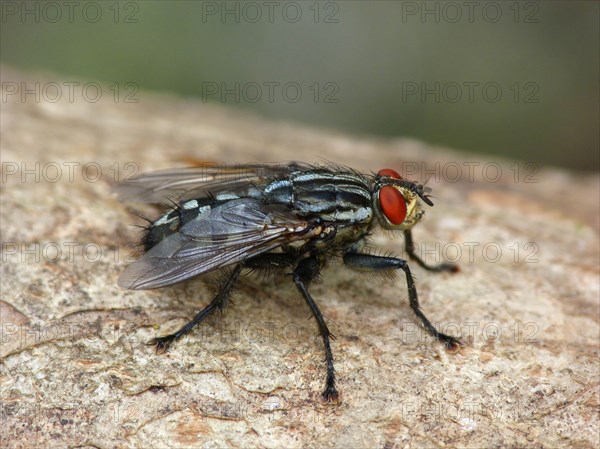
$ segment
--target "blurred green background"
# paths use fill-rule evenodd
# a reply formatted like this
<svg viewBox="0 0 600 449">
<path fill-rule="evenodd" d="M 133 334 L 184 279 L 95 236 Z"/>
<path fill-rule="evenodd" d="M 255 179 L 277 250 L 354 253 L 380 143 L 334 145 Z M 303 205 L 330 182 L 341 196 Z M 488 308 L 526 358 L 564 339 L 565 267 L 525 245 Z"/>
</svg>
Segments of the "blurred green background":
<svg viewBox="0 0 600 449">
<path fill-rule="evenodd" d="M 293 120 L 361 135 L 414 137 L 434 144 L 582 170 L 599 170 L 599 1 L 517 1 L 439 2 L 435 1 L 243 2 L 140 1 L 136 2 L 1 2 L 1 61 L 18 68 L 50 71 L 64 75 L 67 80 L 85 79 L 119 83 L 134 82 L 142 89 L 168 91 L 248 108 L 274 119 Z"/>
</svg>

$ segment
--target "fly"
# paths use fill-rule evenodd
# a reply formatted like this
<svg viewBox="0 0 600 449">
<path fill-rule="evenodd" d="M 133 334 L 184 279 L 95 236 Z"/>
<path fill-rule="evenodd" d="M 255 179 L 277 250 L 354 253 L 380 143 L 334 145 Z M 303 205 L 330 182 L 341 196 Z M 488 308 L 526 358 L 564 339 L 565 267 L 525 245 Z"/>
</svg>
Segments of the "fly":
<svg viewBox="0 0 600 449">
<path fill-rule="evenodd" d="M 243 271 L 261 269 L 290 271 L 296 287 L 306 302 L 316 320 L 325 350 L 327 371 L 323 399 L 335 402 L 338 398 L 331 342 L 334 338 L 308 288 L 332 257 L 341 257 L 345 265 L 352 269 L 364 272 L 392 272 L 402 269 L 406 278 L 410 306 L 426 330 L 449 348 L 457 348 L 462 343 L 457 338 L 437 331 L 419 307 L 416 287 L 407 261 L 397 257 L 374 255 L 364 251 L 367 239 L 378 228 L 403 232 L 406 251 L 410 259 L 426 270 L 454 272 L 459 268 L 452 264 L 427 265 L 415 252 L 411 230 L 423 217 L 422 203 L 434 206 L 422 185 L 403 178 L 394 169 L 384 169 L 375 174 L 362 174 L 349 168 L 331 165 L 319 166 L 297 163 L 284 165 L 209 166 L 161 171 L 140 175 L 118 186 L 121 199 L 158 203 L 168 199 L 176 205 L 147 227 L 143 240 L 145 254 L 125 269 L 118 282 L 121 287 L 129 289 L 150 289 L 168 286 L 201 275 L 225 268 L 226 274 L 214 299 L 188 323 L 174 333 L 150 340 L 159 353 L 168 350 L 171 344 L 188 333 L 217 309 L 222 310 Z"/>
</svg>

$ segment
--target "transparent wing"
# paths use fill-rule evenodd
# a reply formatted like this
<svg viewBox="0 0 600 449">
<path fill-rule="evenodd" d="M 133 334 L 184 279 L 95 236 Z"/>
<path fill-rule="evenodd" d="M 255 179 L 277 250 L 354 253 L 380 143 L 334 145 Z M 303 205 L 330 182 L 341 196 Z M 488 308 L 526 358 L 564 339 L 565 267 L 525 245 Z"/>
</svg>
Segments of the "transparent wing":
<svg viewBox="0 0 600 449">
<path fill-rule="evenodd" d="M 292 242 L 314 237 L 320 230 L 309 222 L 299 219 L 284 206 L 263 204 L 259 201 L 245 198 L 230 201 L 200 216 L 182 227 L 179 232 L 168 237 L 153 247 L 138 260 L 127 267 L 119 278 L 119 286 L 130 289 L 150 289 L 168 285 L 233 264 Z"/>
<path fill-rule="evenodd" d="M 164 170 L 138 175 L 120 184 L 115 188 L 120 199 L 153 203 L 163 203 L 167 198 L 175 201 L 182 201 L 201 198 L 227 191 L 234 194 L 245 190 L 250 186 L 263 184 L 274 178 L 280 178 L 287 175 L 290 171 L 299 166 L 297 163 L 282 165 L 256 164 L 207 166 Z"/>
</svg>

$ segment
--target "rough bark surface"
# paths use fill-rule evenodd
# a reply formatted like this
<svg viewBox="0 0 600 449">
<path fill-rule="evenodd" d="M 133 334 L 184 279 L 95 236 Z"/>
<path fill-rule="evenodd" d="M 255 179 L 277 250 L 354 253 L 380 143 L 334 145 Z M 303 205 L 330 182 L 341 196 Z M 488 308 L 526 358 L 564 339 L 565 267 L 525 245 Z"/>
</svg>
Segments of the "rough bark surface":
<svg viewBox="0 0 600 449">
<path fill-rule="evenodd" d="M 8 94 L 9 84 L 61 81 L 2 68 L 2 184 L 1 353 L 2 447 L 390 447 L 599 447 L 599 177 L 546 168 L 537 171 L 522 162 L 490 161 L 405 139 L 385 140 L 358 137 L 286 123 L 274 123 L 230 108 L 142 92 L 136 104 L 116 102 L 107 88 L 99 102 L 85 101 L 80 94 L 54 102 Z M 146 206 L 120 204 L 111 193 L 111 182 L 138 167 L 140 171 L 181 166 L 204 160 L 232 163 L 327 159 L 368 172 L 391 166 L 409 171 L 418 166 L 414 179 L 429 178 L 436 204 L 414 231 L 420 252 L 432 263 L 441 254 L 458 259 L 462 271 L 454 275 L 428 273 L 413 264 L 422 307 L 439 328 L 462 337 L 468 344 L 453 355 L 422 332 L 408 305 L 404 277 L 387 280 L 357 276 L 334 262 L 311 289 L 336 336 L 333 346 L 341 396 L 340 404 L 323 404 L 318 397 L 324 383 L 323 351 L 314 321 L 288 278 L 274 281 L 246 277 L 229 306 L 163 355 L 157 355 L 144 342 L 178 327 L 211 299 L 212 289 L 200 280 L 155 291 L 123 291 L 115 283 L 129 256 L 128 243 L 139 238 L 129 206 L 155 217 L 159 211 Z M 372 243 L 383 250 L 403 255 L 401 237 L 377 233 Z"/>
</svg>

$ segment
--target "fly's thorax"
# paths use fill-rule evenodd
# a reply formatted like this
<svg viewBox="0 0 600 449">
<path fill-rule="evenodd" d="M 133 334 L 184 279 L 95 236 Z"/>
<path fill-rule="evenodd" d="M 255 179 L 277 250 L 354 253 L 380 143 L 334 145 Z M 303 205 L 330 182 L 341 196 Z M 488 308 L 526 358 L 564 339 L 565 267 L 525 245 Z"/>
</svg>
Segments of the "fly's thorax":
<svg viewBox="0 0 600 449">
<path fill-rule="evenodd" d="M 312 235 L 310 239 L 304 242 L 305 244 L 295 246 L 312 254 L 327 254 L 346 251 L 350 248 L 355 247 L 359 241 L 363 240 L 370 230 L 370 223 L 329 223 L 318 227 L 319 232 Z"/>
<path fill-rule="evenodd" d="M 262 192 L 267 201 L 276 203 L 289 205 L 299 217 L 316 218 L 326 222 L 334 222 L 340 224 L 369 223 L 373 217 L 371 202 L 370 180 L 362 175 L 357 173 L 338 170 L 313 169 L 302 169 L 292 172 L 287 178 L 274 180 L 265 186 Z"/>
</svg>

